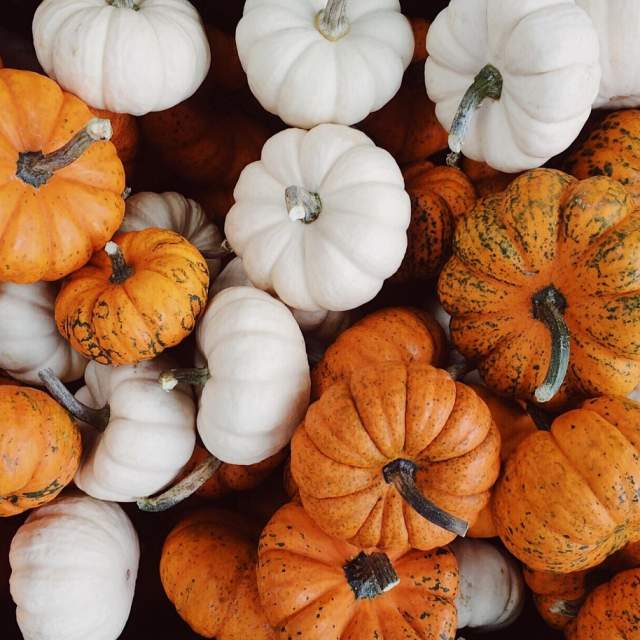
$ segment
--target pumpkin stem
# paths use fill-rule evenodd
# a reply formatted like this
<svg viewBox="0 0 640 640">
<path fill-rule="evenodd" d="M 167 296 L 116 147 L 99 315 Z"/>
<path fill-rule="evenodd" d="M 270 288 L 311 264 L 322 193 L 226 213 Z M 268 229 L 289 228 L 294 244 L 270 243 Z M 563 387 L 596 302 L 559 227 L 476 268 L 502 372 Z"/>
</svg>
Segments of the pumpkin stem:
<svg viewBox="0 0 640 640">
<path fill-rule="evenodd" d="M 158 512 L 168 510 L 192 495 L 214 475 L 222 465 L 222 461 L 211 455 L 204 461 L 195 467 L 192 472 L 172 487 L 166 491 L 153 498 L 146 497 L 137 499 L 137 505 L 140 510 L 150 512 Z"/>
<path fill-rule="evenodd" d="M 536 388 L 534 395 L 536 401 L 542 403 L 550 401 L 556 394 L 564 381 L 568 368 L 570 356 L 570 338 L 569 331 L 563 316 L 566 305 L 565 297 L 551 284 L 533 296 L 533 310 L 534 316 L 545 324 L 551 335 L 551 353 L 549 365 L 543 384 Z"/>
<path fill-rule="evenodd" d="M 178 384 L 183 383 L 198 386 L 204 386 L 210 377 L 210 373 L 207 367 L 201 368 L 171 369 L 163 372 L 159 375 L 158 380 L 163 390 L 168 392 L 174 389 Z"/>
<path fill-rule="evenodd" d="M 301 187 L 294 186 L 286 187 L 285 194 L 285 200 L 287 209 L 289 213 L 289 218 L 293 221 L 299 220 L 306 224 L 311 223 L 317 219 L 322 210 L 322 202 L 318 194 L 309 191 Z"/>
<path fill-rule="evenodd" d="M 389 484 L 393 484 L 400 494 L 416 512 L 433 524 L 459 536 L 465 536 L 470 526 L 467 522 L 453 515 L 446 512 L 422 495 L 416 485 L 415 480 L 417 466 L 414 462 L 404 459 L 396 459 L 386 465 L 383 469 L 384 480 Z"/>
<path fill-rule="evenodd" d="M 331 41 L 337 41 L 346 35 L 350 29 L 350 25 L 346 13 L 347 0 L 328 0 L 325 8 L 318 13 L 316 19 L 316 26 L 319 32 L 327 39 Z"/>
<path fill-rule="evenodd" d="M 140 8 L 136 5 L 135 0 L 110 0 L 111 5 L 116 8 L 124 8 L 138 10 Z"/>
<path fill-rule="evenodd" d="M 72 139 L 59 149 L 47 154 L 40 151 L 21 152 L 18 158 L 16 176 L 28 184 L 36 188 L 43 186 L 53 176 L 54 172 L 68 166 L 78 159 L 95 141 L 107 141 L 111 139 L 112 129 L 110 121 L 106 119 L 92 118 L 84 128 L 74 135 Z"/>
<path fill-rule="evenodd" d="M 45 368 L 38 372 L 39 377 L 45 387 L 52 397 L 70 413 L 77 420 L 87 423 L 97 430 L 103 432 L 109 424 L 110 414 L 110 407 L 107 405 L 100 409 L 96 409 L 89 407 L 78 400 L 74 396 L 50 368 Z"/>
<path fill-rule="evenodd" d="M 114 241 L 108 241 L 105 246 L 104 249 L 111 261 L 112 269 L 112 274 L 108 280 L 113 284 L 122 284 L 134 273 L 134 269 L 126 263 L 122 250 Z"/>
<path fill-rule="evenodd" d="M 463 142 L 475 112 L 486 98 L 498 100 L 501 96 L 503 81 L 500 71 L 491 64 L 487 64 L 477 74 L 472 85 L 466 91 L 461 101 L 451 126 L 449 134 L 448 143 L 452 152 L 447 156 L 447 164 L 451 166 L 457 166 L 459 160 Z"/>
<path fill-rule="evenodd" d="M 376 552 L 369 554 L 361 551 L 358 555 L 344 565 L 343 569 L 348 582 L 355 595 L 356 599 L 372 599 L 388 591 L 399 584 L 400 580 L 395 571 L 386 553 Z"/>
</svg>

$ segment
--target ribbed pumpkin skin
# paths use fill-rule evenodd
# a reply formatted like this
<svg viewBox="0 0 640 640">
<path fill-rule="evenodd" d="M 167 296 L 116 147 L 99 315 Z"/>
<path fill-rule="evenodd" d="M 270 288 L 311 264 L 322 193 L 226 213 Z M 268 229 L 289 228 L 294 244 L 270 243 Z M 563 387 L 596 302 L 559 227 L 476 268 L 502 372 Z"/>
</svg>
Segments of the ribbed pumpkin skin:
<svg viewBox="0 0 640 640">
<path fill-rule="evenodd" d="M 424 311 L 407 307 L 396 307 L 381 310 L 368 315 L 343 332 L 326 351 L 322 359 L 312 371 L 312 398 L 317 399 L 330 386 L 340 381 L 347 381 L 355 371 L 367 366 L 387 362 L 401 362 L 405 364 L 420 362 L 437 366 L 443 364 L 446 357 L 446 340 L 443 330 L 433 317 Z"/>
<path fill-rule="evenodd" d="M 456 168 L 441 166 L 437 167 L 427 161 L 412 164 L 404 170 L 405 187 L 411 198 L 412 207 L 411 220 L 408 231 L 408 248 L 400 268 L 392 278 L 399 283 L 415 279 L 420 280 L 427 280 L 437 276 L 445 261 L 449 256 L 456 221 L 472 209 L 476 201 L 475 189 L 463 172 Z"/>
<path fill-rule="evenodd" d="M 19 152 L 34 151 L 52 152 L 65 144 L 94 117 L 86 104 L 71 94 L 63 92 L 57 84 L 44 76 L 31 72 L 0 68 L 0 111 L 3 115 L 0 132 L 0 280 L 21 283 L 60 279 L 85 264 L 93 252 L 109 240 L 121 223 L 124 212 L 124 201 L 121 196 L 125 185 L 124 170 L 113 145 L 107 142 L 96 142 L 70 165 L 58 171 L 40 188 L 31 186 L 15 175 Z"/>
<path fill-rule="evenodd" d="M 275 637 L 260 606 L 257 590 L 255 569 L 256 555 L 253 533 L 245 518 L 219 509 L 204 509 L 196 512 L 186 517 L 171 531 L 164 544 L 160 563 L 160 577 L 167 596 L 175 606 L 178 613 L 195 632 L 205 637 L 220 640 L 273 640 Z"/>
<path fill-rule="evenodd" d="M 482 199 L 472 213 L 462 218 L 455 231 L 453 256 L 446 264 L 439 279 L 438 290 L 443 307 L 453 316 L 450 327 L 453 343 L 466 358 L 476 362 L 487 385 L 501 394 L 530 398 L 547 374 L 551 347 L 550 331 L 533 314 L 533 296 L 552 284 L 566 299 L 564 318 L 570 334 L 571 357 L 565 382 L 554 400 L 560 401 L 567 393 L 627 395 L 640 379 L 640 280 L 636 266 L 640 258 L 640 212 L 635 211 L 631 197 L 619 183 L 603 176 L 580 181 L 555 170 L 537 169 L 521 175 L 502 193 Z"/>
<path fill-rule="evenodd" d="M 168 230 L 152 228 L 118 235 L 114 239 L 123 252 L 126 263 L 135 271 L 123 284 L 112 284 L 109 280 L 112 274 L 111 262 L 105 251 L 97 252 L 88 265 L 71 275 L 62 286 L 55 305 L 55 318 L 58 329 L 75 350 L 102 364 L 131 364 L 153 358 L 166 348 L 176 345 L 191 332 L 206 303 L 209 279 L 207 264 L 196 248 L 178 234 Z"/>
<path fill-rule="evenodd" d="M 359 554 L 362 549 L 328 536 L 317 527 L 301 507 L 289 503 L 276 512 L 260 537 L 257 575 L 260 597 L 266 614 L 280 640 L 295 638 L 308 640 L 454 640 L 456 628 L 456 611 L 454 602 L 458 589 L 458 571 L 455 556 L 446 548 L 425 552 L 401 548 L 387 552 L 400 583 L 385 593 L 368 600 L 357 600 L 345 576 L 344 565 Z"/>
<path fill-rule="evenodd" d="M 406 503 L 393 485 L 385 483 L 383 467 L 394 460 L 407 459 L 417 464 L 416 484 L 422 493 L 444 510 L 472 523 L 489 499 L 490 491 L 499 473 L 499 433 L 484 402 L 467 386 L 454 382 L 446 372 L 423 363 L 378 365 L 355 371 L 348 384 L 338 383 L 328 388 L 317 402 L 311 405 L 302 424 L 295 433 L 291 445 L 291 468 L 304 508 L 325 532 L 363 547 L 375 546 L 386 549 L 407 545 L 420 549 L 431 549 L 451 542 L 455 535 L 427 521 Z"/>
<path fill-rule="evenodd" d="M 640 503 L 637 498 L 640 481 L 640 405 L 624 398 L 605 396 L 584 402 L 580 409 L 568 411 L 555 419 L 550 432 L 537 432 L 526 438 L 509 459 L 493 495 L 494 516 L 499 536 L 510 551 L 528 566 L 534 569 L 566 573 L 594 567 L 619 548 L 640 537 Z"/>
<path fill-rule="evenodd" d="M 72 479 L 79 465 L 81 453 L 80 433 L 65 410 L 46 394 L 41 391 L 28 387 L 0 384 L 0 516 L 11 516 L 41 505 L 55 498 Z"/>
<path fill-rule="evenodd" d="M 593 130 L 589 136 L 567 160 L 565 164 L 565 170 L 580 180 L 593 176 L 607 176 L 622 183 L 640 205 L 640 110 L 630 109 L 611 113 Z"/>
<path fill-rule="evenodd" d="M 611 581 L 596 588 L 589 596 L 580 610 L 577 618 L 566 630 L 566 640 L 640 640 L 640 620 L 638 614 L 640 610 L 640 569 L 632 569 L 616 575 Z"/>
</svg>

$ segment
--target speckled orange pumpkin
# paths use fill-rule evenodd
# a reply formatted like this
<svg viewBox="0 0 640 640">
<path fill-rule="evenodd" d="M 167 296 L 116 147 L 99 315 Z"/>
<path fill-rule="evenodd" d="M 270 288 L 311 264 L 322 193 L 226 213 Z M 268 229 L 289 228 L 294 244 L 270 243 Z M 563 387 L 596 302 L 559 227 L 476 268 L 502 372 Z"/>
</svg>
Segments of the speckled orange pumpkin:
<svg viewBox="0 0 640 640">
<path fill-rule="evenodd" d="M 2 384 L 0 388 L 0 516 L 11 516 L 41 505 L 55 498 L 72 479 L 79 465 L 81 453 L 81 441 L 79 432 L 66 411 L 44 392 L 27 387 Z"/>
<path fill-rule="evenodd" d="M 170 533 L 164 544 L 160 562 L 160 576 L 165 592 L 182 618 L 198 635 L 219 640 L 273 640 L 275 636 L 264 615 L 258 597 L 255 572 L 256 552 L 251 525 L 240 515 L 217 509 L 203 509 L 183 518 Z"/>
<path fill-rule="evenodd" d="M 260 598 L 267 616 L 280 640 L 300 638 L 306 640 L 454 640 L 456 628 L 456 614 L 455 599 L 458 588 L 458 568 L 454 555 L 446 547 L 428 552 L 398 548 L 384 553 L 374 548 L 364 549 L 328 536 L 319 529 L 300 506 L 289 503 L 276 512 L 260 537 L 257 575 Z"/>
<path fill-rule="evenodd" d="M 102 364 L 130 364 L 155 357 L 166 348 L 176 345 L 191 332 L 206 303 L 209 279 L 207 264 L 197 249 L 177 233 L 162 229 L 148 229 L 119 235 L 102 250 L 96 253 L 88 265 L 71 275 L 63 285 L 56 300 L 55 319 L 59 330 L 75 350 Z"/>
<path fill-rule="evenodd" d="M 338 383 L 330 387 L 309 408 L 303 423 L 294 434 L 291 445 L 291 470 L 305 509 L 321 528 L 329 534 L 364 547 L 375 546 L 386 549 L 407 545 L 420 549 L 430 549 L 450 543 L 458 534 L 463 534 L 487 503 L 499 470 L 500 436 L 486 405 L 469 387 L 453 381 L 447 372 L 422 363 L 378 365 L 355 371 L 348 383 Z"/>
<path fill-rule="evenodd" d="M 566 412 L 554 420 L 550 431 L 538 431 L 523 440 L 507 462 L 503 475 L 497 484 L 493 496 L 494 518 L 500 538 L 510 551 L 525 564 L 534 569 L 566 573 L 594 567 L 615 551 L 629 542 L 640 538 L 640 502 L 637 497 L 640 484 L 640 405 L 628 399 L 607 396 L 585 402 L 580 408 Z"/>
<path fill-rule="evenodd" d="M 487 385 L 501 394 L 559 403 L 570 393 L 627 395 L 640 380 L 640 269 L 640 211 L 636 211 L 631 197 L 618 182 L 602 176 L 579 182 L 561 171 L 538 169 L 524 173 L 502 193 L 482 199 L 471 214 L 464 217 L 456 227 L 453 255 L 441 273 L 437 290 L 443 306 L 451 315 L 451 337 L 456 347 L 469 360 L 476 362 Z"/>
</svg>

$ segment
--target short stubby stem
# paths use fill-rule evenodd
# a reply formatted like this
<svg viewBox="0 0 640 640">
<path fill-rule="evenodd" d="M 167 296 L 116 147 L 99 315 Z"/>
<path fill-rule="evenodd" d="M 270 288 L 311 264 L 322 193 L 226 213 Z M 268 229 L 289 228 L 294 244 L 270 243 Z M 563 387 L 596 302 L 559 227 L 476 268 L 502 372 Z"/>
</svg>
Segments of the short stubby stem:
<svg viewBox="0 0 640 640">
<path fill-rule="evenodd" d="M 109 4 L 116 8 L 125 8 L 129 9 L 140 10 L 135 0 L 109 0 Z"/>
<path fill-rule="evenodd" d="M 356 599 L 372 599 L 388 591 L 398 585 L 400 581 L 388 557 L 385 553 L 376 552 L 369 554 L 361 552 L 344 566 L 344 572 L 348 582 L 355 595 Z"/>
<path fill-rule="evenodd" d="M 289 214 L 289 218 L 293 221 L 299 220 L 306 224 L 311 223 L 317 219 L 322 210 L 322 202 L 319 195 L 297 186 L 290 186 L 285 191 L 285 202 Z"/>
<path fill-rule="evenodd" d="M 194 368 L 172 369 L 163 372 L 159 375 L 158 380 L 163 390 L 168 392 L 174 389 L 178 384 L 183 383 L 196 386 L 204 386 L 211 376 L 208 368 L 203 367 L 201 368 Z"/>
<path fill-rule="evenodd" d="M 423 496 L 416 485 L 415 478 L 417 471 L 417 465 L 412 461 L 405 459 L 396 459 L 385 466 L 382 471 L 384 479 L 388 484 L 393 484 L 396 489 L 412 508 L 423 517 L 433 524 L 459 536 L 465 536 L 470 526 L 467 522 L 445 511 Z"/>
<path fill-rule="evenodd" d="M 169 509 L 183 501 L 192 495 L 210 479 L 211 479 L 223 464 L 221 460 L 211 456 L 194 468 L 193 471 L 171 488 L 164 492 L 153 498 L 139 498 L 137 501 L 138 508 L 143 511 L 154 512 L 164 511 Z"/>
<path fill-rule="evenodd" d="M 109 424 L 110 416 L 110 407 L 107 405 L 100 409 L 96 409 L 89 407 L 78 400 L 74 396 L 66 387 L 50 368 L 45 368 L 38 372 L 39 377 L 45 387 L 52 397 L 61 405 L 76 419 L 86 423 L 99 431 L 104 431 Z"/>
<path fill-rule="evenodd" d="M 108 280 L 113 284 L 123 284 L 127 279 L 133 275 L 134 269 L 126 263 L 122 250 L 115 242 L 111 241 L 106 243 L 105 248 L 104 248 L 111 261 L 112 269 L 112 274 Z"/>
<path fill-rule="evenodd" d="M 347 6 L 347 0 L 328 0 L 325 8 L 318 13 L 316 20 L 316 26 L 319 32 L 327 39 L 331 41 L 336 41 L 342 38 L 349 32 L 350 28 L 346 10 Z"/>
<path fill-rule="evenodd" d="M 566 300 L 560 291 L 551 284 L 534 295 L 532 299 L 534 317 L 544 323 L 550 333 L 551 339 L 551 350 L 549 366 L 543 383 L 535 391 L 534 396 L 536 401 L 542 403 L 550 401 L 557 393 L 564 381 L 568 370 L 570 355 L 570 334 L 563 316 L 566 306 Z"/>
<path fill-rule="evenodd" d="M 487 97 L 497 101 L 501 97 L 503 81 L 500 71 L 491 64 L 487 64 L 477 74 L 472 85 L 466 91 L 461 101 L 451 126 L 448 141 L 451 152 L 447 158 L 447 164 L 454 167 L 458 163 L 464 140 L 475 112 Z"/>
<path fill-rule="evenodd" d="M 53 176 L 55 172 L 68 166 L 78 159 L 94 142 L 111 140 L 112 130 L 110 120 L 94 118 L 68 142 L 62 147 L 57 150 L 47 154 L 40 151 L 21 152 L 18 158 L 16 176 L 26 183 L 36 188 L 43 186 Z"/>
</svg>

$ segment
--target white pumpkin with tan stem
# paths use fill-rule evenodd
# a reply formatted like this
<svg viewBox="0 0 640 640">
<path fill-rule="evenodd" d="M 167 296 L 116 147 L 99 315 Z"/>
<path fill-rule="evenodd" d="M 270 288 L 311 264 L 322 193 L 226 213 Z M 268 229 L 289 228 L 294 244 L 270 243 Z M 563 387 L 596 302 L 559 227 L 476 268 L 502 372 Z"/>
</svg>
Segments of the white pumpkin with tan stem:
<svg viewBox="0 0 640 640">
<path fill-rule="evenodd" d="M 35 50 L 39 61 L 46 73 L 63 87 L 96 108 L 135 115 L 168 109 L 191 96 L 206 77 L 211 61 L 208 40 L 198 13 L 188 0 L 44 0 L 35 13 L 32 27 Z"/>
<path fill-rule="evenodd" d="M 66 382 L 81 378 L 88 361 L 69 346 L 59 333 L 54 320 L 54 305 L 59 286 L 55 283 L 41 282 L 30 284 L 16 284 L 0 282 L 0 366 L 15 379 L 30 384 L 39 384 L 38 372 L 41 368 L 50 367 L 56 375 Z"/>
<path fill-rule="evenodd" d="M 436 105 L 436 114 L 441 124 L 450 132 L 449 145 L 455 155 L 462 151 L 470 159 L 487 162 L 493 168 L 506 172 L 516 172 L 540 166 L 574 142 L 588 117 L 599 87 L 600 73 L 598 36 L 589 15 L 571 0 L 451 0 L 449 6 L 440 13 L 430 27 L 427 38 L 428 57 L 425 69 L 427 93 Z"/>
<path fill-rule="evenodd" d="M 288 129 L 271 137 L 263 147 L 261 158 L 244 169 L 234 190 L 235 204 L 226 217 L 225 234 L 236 254 L 242 258 L 245 270 L 255 286 L 274 293 L 289 306 L 306 311 L 343 311 L 355 308 L 372 299 L 380 290 L 384 281 L 398 269 L 407 247 L 407 228 L 410 220 L 411 206 L 400 169 L 391 155 L 378 147 L 364 134 L 347 126 L 326 124 L 308 131 Z"/>
<path fill-rule="evenodd" d="M 136 582 L 140 552 L 137 534 L 126 514 L 117 504 L 99 501 L 87 496 L 66 495 L 32 512 L 12 540 L 9 557 L 11 567 L 10 588 L 12 597 L 17 606 L 16 617 L 24 640 L 117 640 L 129 617 Z"/>
<path fill-rule="evenodd" d="M 386 104 L 400 88 L 403 74 L 413 56 L 414 40 L 409 22 L 400 12 L 399 0 L 246 0 L 243 14 L 236 31 L 237 50 L 252 92 L 266 110 L 277 115 L 289 125 L 308 129 L 321 123 L 355 124 Z"/>
</svg>

